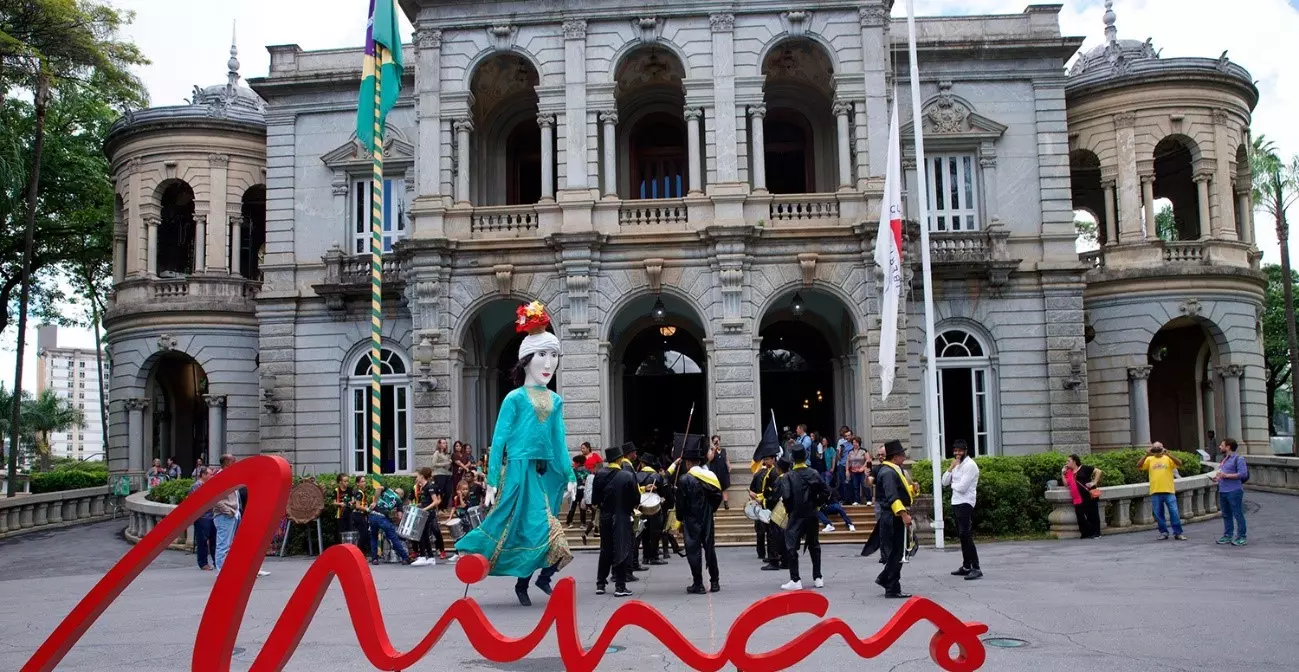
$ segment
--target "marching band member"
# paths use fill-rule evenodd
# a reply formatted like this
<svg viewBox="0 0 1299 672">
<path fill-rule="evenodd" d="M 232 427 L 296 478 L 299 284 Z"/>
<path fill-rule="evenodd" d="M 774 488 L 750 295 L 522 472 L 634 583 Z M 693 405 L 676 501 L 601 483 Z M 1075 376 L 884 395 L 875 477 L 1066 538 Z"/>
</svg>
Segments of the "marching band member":
<svg viewBox="0 0 1299 672">
<path fill-rule="evenodd" d="M 802 584 L 800 575 L 798 554 L 801 541 L 805 540 L 812 562 L 813 581 L 816 588 L 824 587 L 821 571 L 821 550 L 819 542 L 819 522 L 816 515 L 822 502 L 828 500 L 829 489 L 818 472 L 807 465 L 808 452 L 802 445 L 792 449 L 793 469 L 779 481 L 777 498 L 785 506 L 788 516 L 784 536 L 787 563 L 791 579 L 781 587 L 785 590 L 802 590 Z"/>
<path fill-rule="evenodd" d="M 365 553 L 369 553 L 370 547 L 369 541 L 371 537 L 368 520 L 370 507 L 374 501 L 369 493 L 369 488 L 366 476 L 358 476 L 351 492 L 350 513 L 352 529 L 358 532 L 358 547 Z"/>
<path fill-rule="evenodd" d="M 399 489 L 390 489 L 385 487 L 376 479 L 374 483 L 375 493 L 375 500 L 369 515 L 370 530 L 371 564 L 378 564 L 382 561 L 379 552 L 379 535 L 381 531 L 405 565 L 410 565 L 412 561 L 408 554 L 405 546 L 389 518 L 390 514 L 401 506 L 402 494 Z"/>
<path fill-rule="evenodd" d="M 691 571 L 693 582 L 687 589 L 688 594 L 701 594 L 720 591 L 719 571 L 714 544 L 714 515 L 722 501 L 722 488 L 716 476 L 704 466 L 710 459 L 709 453 L 697 442 L 691 443 L 686 436 L 683 459 L 687 472 L 680 476 L 677 486 L 677 516 L 684 534 L 686 555 Z M 702 563 L 706 561 L 710 577 L 710 588 L 705 590 L 702 580 Z M 678 465 L 669 470 L 670 475 L 674 473 Z"/>
<path fill-rule="evenodd" d="M 636 455 L 635 444 L 628 443 L 623 446 L 605 448 L 605 463 L 596 475 L 593 484 L 593 501 L 598 508 L 601 534 L 596 586 L 596 594 L 603 595 L 606 591 L 608 574 L 612 572 L 615 586 L 614 597 L 626 597 L 632 594 L 625 584 L 638 580 L 631 572 L 635 564 L 636 550 L 632 519 L 639 502 L 639 491 L 628 455 Z"/>
<path fill-rule="evenodd" d="M 891 440 L 885 444 L 885 461 L 877 471 L 876 501 L 880 503 L 880 514 L 872 540 L 878 539 L 878 545 L 885 567 L 876 579 L 876 583 L 885 589 L 887 598 L 910 598 L 910 594 L 901 592 L 900 577 L 904 555 L 905 530 L 911 526 L 912 520 L 909 508 L 917 491 L 904 474 L 900 466 L 905 460 L 905 450 L 899 441 Z M 868 541 L 865 554 L 872 542 Z"/>
<path fill-rule="evenodd" d="M 658 554 L 660 538 L 664 525 L 666 514 L 665 508 L 660 505 L 659 511 L 652 515 L 647 515 L 644 529 L 640 540 L 643 551 L 643 560 L 646 565 L 663 565 L 668 564 L 659 558 Z M 641 470 L 636 474 L 640 493 L 653 492 L 659 495 L 663 487 L 663 481 L 657 470 L 658 463 L 654 456 L 647 455 L 640 458 Z"/>
<path fill-rule="evenodd" d="M 769 492 L 769 485 L 774 485 L 778 475 L 775 470 L 776 455 L 779 451 L 779 445 L 773 440 L 769 442 L 765 438 L 755 451 L 754 460 L 760 467 L 754 472 L 749 491 L 749 500 L 758 502 L 765 509 L 770 509 L 766 499 Z M 775 555 L 773 549 L 768 550 L 769 523 L 765 523 L 760 520 L 754 520 L 757 551 L 759 559 L 766 560 L 769 565 L 775 565 L 779 569 L 779 560 Z M 773 433 L 774 438 L 774 427 L 768 426 Z"/>
<path fill-rule="evenodd" d="M 442 500 L 441 490 L 432 477 L 432 468 L 423 466 L 417 473 L 413 498 L 417 501 L 420 508 L 428 513 L 428 518 L 421 532 L 419 541 L 420 557 L 411 564 L 415 566 L 435 565 L 438 559 L 445 560 L 447 556 L 437 512 Z M 439 556 L 436 560 L 433 554 L 435 549 L 430 545 L 430 532 L 435 536 L 436 550 Z"/>
</svg>

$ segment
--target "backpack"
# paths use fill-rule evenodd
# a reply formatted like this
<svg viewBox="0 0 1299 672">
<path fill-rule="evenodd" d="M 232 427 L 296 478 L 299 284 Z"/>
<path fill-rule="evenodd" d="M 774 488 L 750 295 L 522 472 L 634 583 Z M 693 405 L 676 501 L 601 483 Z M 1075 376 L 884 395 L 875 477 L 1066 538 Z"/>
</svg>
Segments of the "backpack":
<svg viewBox="0 0 1299 672">
<path fill-rule="evenodd" d="M 1242 485 L 1246 483 L 1250 480 L 1248 471 L 1246 471 L 1242 478 L 1239 479 Z M 1239 455 L 1233 455 L 1233 457 L 1236 461 L 1236 466 L 1238 475 L 1240 472 L 1240 459 Z"/>
</svg>

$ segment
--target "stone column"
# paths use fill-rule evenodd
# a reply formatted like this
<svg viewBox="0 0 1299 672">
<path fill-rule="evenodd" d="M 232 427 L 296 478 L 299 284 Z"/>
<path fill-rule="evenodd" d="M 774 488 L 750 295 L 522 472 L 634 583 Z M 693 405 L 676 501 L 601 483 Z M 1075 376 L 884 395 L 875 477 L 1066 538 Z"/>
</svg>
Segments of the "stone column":
<svg viewBox="0 0 1299 672">
<path fill-rule="evenodd" d="M 230 216 L 229 221 L 231 246 L 229 252 L 230 262 L 229 266 L 231 275 L 237 276 L 242 273 L 242 260 L 241 256 L 242 244 L 242 216 Z"/>
<path fill-rule="evenodd" d="M 144 440 L 144 411 L 148 405 L 148 400 L 141 398 L 129 398 L 124 401 L 124 405 L 127 412 L 127 437 L 128 471 L 133 476 L 143 474 L 145 470 Z"/>
<path fill-rule="evenodd" d="M 583 189 L 588 186 L 587 127 L 587 84 L 586 65 L 587 21 L 580 19 L 563 21 L 565 69 L 564 73 L 566 134 L 566 158 L 565 189 Z"/>
<path fill-rule="evenodd" d="M 739 180 L 737 117 L 735 98 L 735 82 L 734 15 L 729 13 L 710 14 L 710 26 L 712 33 L 712 68 L 713 104 L 716 112 L 714 121 L 715 129 L 713 143 L 716 154 L 716 179 L 718 183 L 733 183 Z"/>
<path fill-rule="evenodd" d="M 470 187 L 469 179 L 470 175 L 470 135 L 474 128 L 474 123 L 470 119 L 466 118 L 454 121 L 454 128 L 457 134 L 457 160 L 456 189 L 455 197 L 457 205 L 470 205 L 471 200 L 469 191 Z"/>
<path fill-rule="evenodd" d="M 537 122 L 540 128 L 541 138 L 541 200 L 549 202 L 554 200 L 554 129 L 556 118 L 553 114 L 538 113 Z"/>
<path fill-rule="evenodd" d="M 832 110 L 837 123 L 838 163 L 838 186 L 840 190 L 853 188 L 852 182 L 850 144 L 849 115 L 851 111 L 851 104 L 845 101 L 835 101 Z"/>
<path fill-rule="evenodd" d="M 225 395 L 204 395 L 204 400 L 208 408 L 208 454 L 206 458 L 206 464 L 218 464 L 220 458 L 226 451 L 226 444 L 225 411 L 227 400 Z"/>
<path fill-rule="evenodd" d="M 1252 216 L 1252 202 L 1250 189 L 1249 185 L 1237 185 L 1235 193 L 1237 201 L 1237 209 L 1240 214 L 1240 220 L 1239 225 L 1241 229 L 1239 236 L 1242 241 L 1249 243 L 1254 243 L 1254 234 Z"/>
<path fill-rule="evenodd" d="M 1153 367 L 1148 365 L 1128 368 L 1129 386 L 1129 391 L 1131 402 L 1130 407 L 1133 414 L 1131 421 L 1131 440 L 1133 445 L 1141 446 L 1149 444 L 1151 440 L 1150 432 L 1148 388 L 1148 380 Z"/>
<path fill-rule="evenodd" d="M 1116 183 L 1118 214 L 1118 243 L 1136 243 L 1142 241 L 1141 212 L 1139 208 L 1142 192 L 1138 173 L 1135 140 L 1135 112 L 1122 112 L 1114 115 L 1116 150 Z"/>
<path fill-rule="evenodd" d="M 198 212 L 194 213 L 195 229 L 194 264 L 193 268 L 195 273 L 203 272 L 206 268 L 205 264 L 207 256 L 206 251 L 208 214 L 205 212 Z"/>
<path fill-rule="evenodd" d="M 858 8 L 861 39 L 863 52 L 864 86 L 867 96 L 865 104 L 868 139 L 869 171 L 858 177 L 883 177 L 885 170 L 889 125 L 888 87 L 886 70 L 890 63 L 890 9 L 881 2 L 876 2 Z"/>
<path fill-rule="evenodd" d="M 751 149 L 752 161 L 752 185 L 755 192 L 766 192 L 764 121 L 766 110 L 765 104 L 760 103 L 749 107 L 751 138 L 752 145 Z"/>
<path fill-rule="evenodd" d="M 603 141 L 603 192 L 605 197 L 616 198 L 618 189 L 617 176 L 617 165 L 616 126 L 618 122 L 618 116 L 616 111 L 606 111 L 598 113 L 602 129 Z"/>
<path fill-rule="evenodd" d="M 1105 227 L 1107 245 L 1112 245 L 1118 243 L 1116 196 L 1116 181 L 1112 179 L 1101 182 L 1104 193 L 1105 211 L 1102 215 L 1104 221 L 1099 224 Z"/>
<path fill-rule="evenodd" d="M 416 166 L 418 196 L 438 195 L 441 189 L 440 179 L 442 151 L 441 138 L 440 61 L 442 37 L 442 31 L 438 29 L 416 30 L 414 38 L 417 47 L 416 62 L 417 109 L 418 113 L 418 148 Z"/>
<path fill-rule="evenodd" d="M 1153 174 L 1146 174 L 1140 176 L 1141 182 L 1145 216 L 1145 223 L 1142 234 L 1145 239 L 1154 239 L 1158 238 L 1156 210 L 1155 212 L 1153 185 L 1155 178 Z"/>
<path fill-rule="evenodd" d="M 687 122 L 688 142 L 688 173 L 689 193 L 693 195 L 702 194 L 702 176 L 703 168 L 700 155 L 700 130 L 701 110 L 694 108 L 687 108 L 684 113 Z"/>
<path fill-rule="evenodd" d="M 1244 371 L 1244 366 L 1232 364 L 1218 367 L 1218 371 L 1224 382 L 1224 416 L 1226 436 L 1221 438 L 1232 438 L 1241 442 L 1242 430 L 1241 382 Z"/>
<path fill-rule="evenodd" d="M 1198 210 L 1200 222 L 1199 238 L 1204 239 L 1212 237 L 1217 233 L 1216 228 L 1212 225 L 1210 205 L 1210 196 L 1209 183 L 1212 176 L 1207 173 L 1195 174 L 1193 179 L 1196 185 L 1197 191 Z"/>
<path fill-rule="evenodd" d="M 147 231 L 147 250 L 146 252 L 147 274 L 154 277 L 157 277 L 157 232 L 160 222 L 157 216 L 150 215 L 145 216 L 145 223 Z"/>
<path fill-rule="evenodd" d="M 113 235 L 113 280 L 114 284 L 122 282 L 125 278 L 126 272 L 126 257 L 129 247 L 127 233 L 124 231 L 115 231 Z"/>
</svg>

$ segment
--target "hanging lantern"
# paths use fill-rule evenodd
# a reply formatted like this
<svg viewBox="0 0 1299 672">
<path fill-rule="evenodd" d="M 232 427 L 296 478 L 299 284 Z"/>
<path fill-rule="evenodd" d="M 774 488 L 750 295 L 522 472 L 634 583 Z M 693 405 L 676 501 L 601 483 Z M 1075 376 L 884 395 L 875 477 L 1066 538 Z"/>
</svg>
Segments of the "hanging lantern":
<svg viewBox="0 0 1299 672">
<path fill-rule="evenodd" d="M 659 332 L 663 337 L 668 338 L 674 336 L 677 330 L 676 326 L 668 325 L 663 326 L 659 327 Z"/>
<path fill-rule="evenodd" d="M 651 316 L 655 323 L 661 324 L 665 323 L 667 316 L 666 306 L 662 302 L 661 298 L 657 298 L 651 312 Z"/>
<path fill-rule="evenodd" d="M 805 311 L 805 306 L 800 293 L 796 293 L 791 302 L 791 312 L 796 319 L 802 317 Z"/>
</svg>

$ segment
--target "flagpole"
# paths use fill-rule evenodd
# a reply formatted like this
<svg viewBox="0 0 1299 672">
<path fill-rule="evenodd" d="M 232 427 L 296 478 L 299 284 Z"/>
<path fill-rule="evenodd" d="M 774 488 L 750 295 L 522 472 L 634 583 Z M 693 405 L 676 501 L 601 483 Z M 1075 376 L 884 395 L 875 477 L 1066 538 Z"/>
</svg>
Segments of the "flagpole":
<svg viewBox="0 0 1299 672">
<path fill-rule="evenodd" d="M 382 325 L 382 228 L 383 206 L 383 147 L 381 105 L 382 79 L 381 56 L 383 47 L 376 42 L 374 46 L 375 77 L 373 140 L 372 144 L 371 227 L 370 255 L 371 267 L 371 433 L 371 471 L 375 476 L 381 473 L 381 365 Z"/>
<path fill-rule="evenodd" d="M 907 15 L 911 105 L 916 161 L 917 183 L 914 189 L 918 203 L 921 237 L 922 274 L 924 298 L 925 330 L 925 441 L 931 460 L 933 483 L 933 523 L 936 549 L 944 549 L 944 530 L 941 476 L 943 451 L 939 445 L 936 395 L 937 389 L 934 343 L 935 336 L 934 307 L 929 228 L 929 209 L 927 187 L 927 168 L 924 149 L 914 9 L 914 0 L 907 0 Z"/>
</svg>

